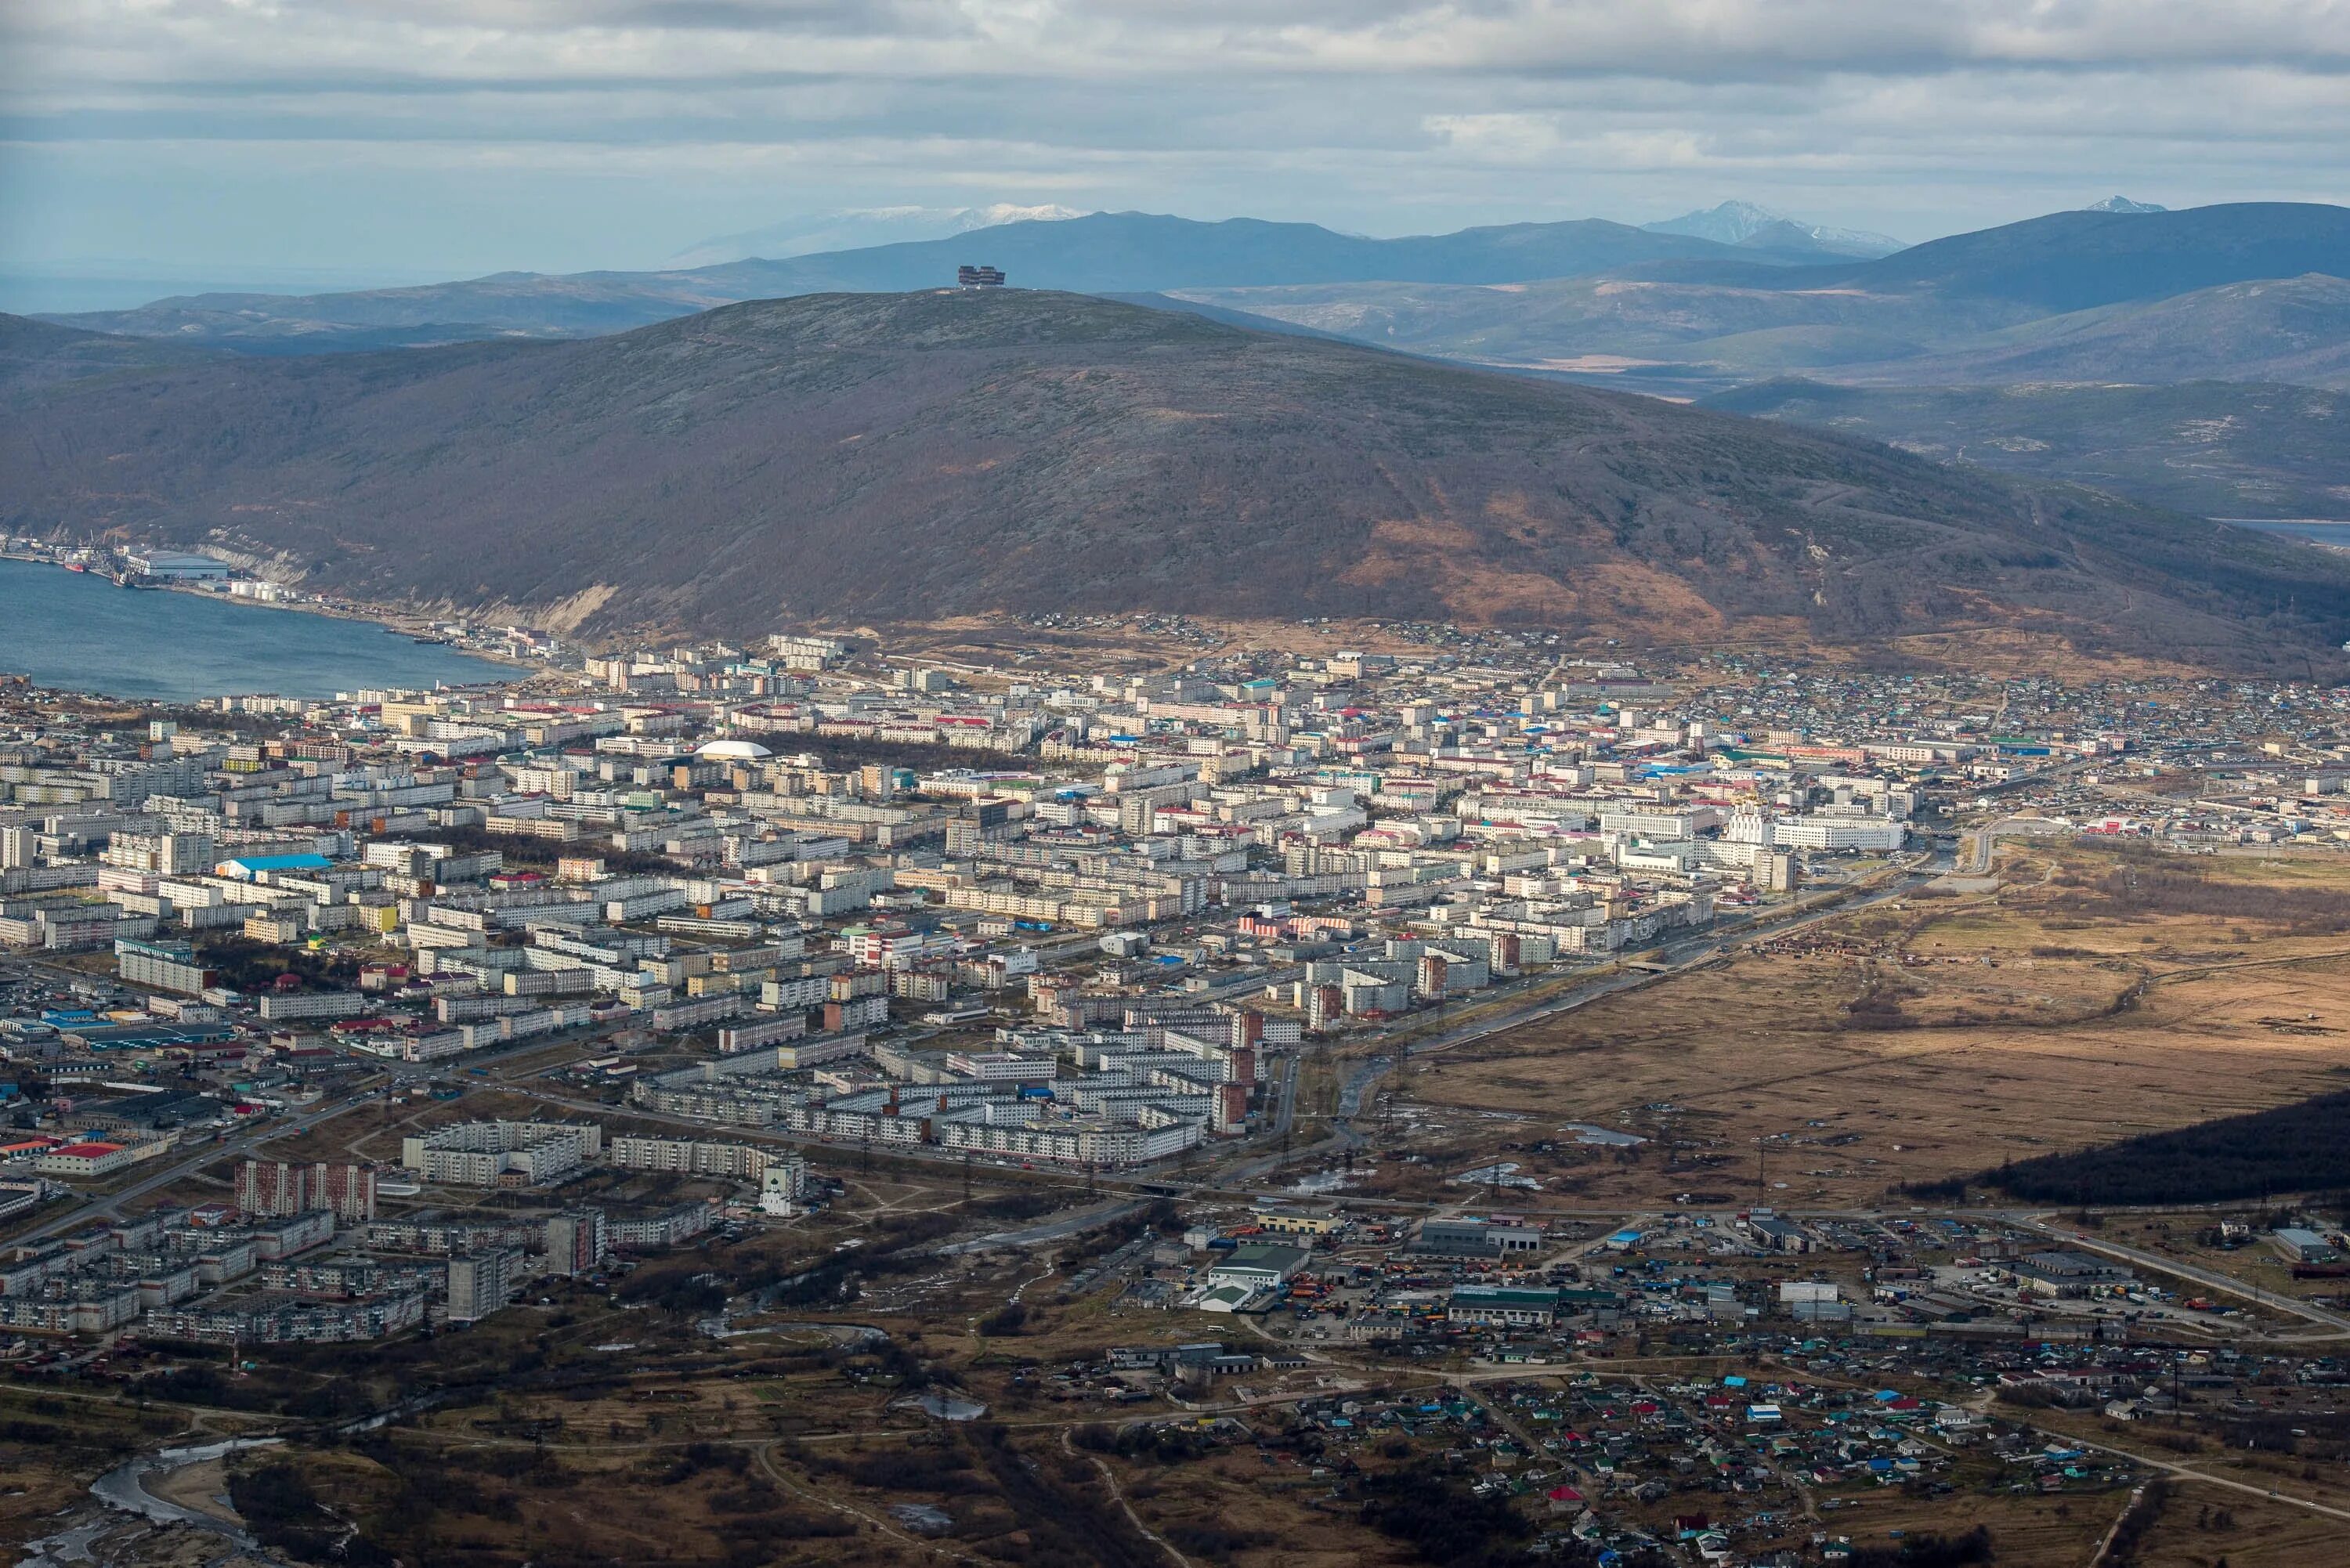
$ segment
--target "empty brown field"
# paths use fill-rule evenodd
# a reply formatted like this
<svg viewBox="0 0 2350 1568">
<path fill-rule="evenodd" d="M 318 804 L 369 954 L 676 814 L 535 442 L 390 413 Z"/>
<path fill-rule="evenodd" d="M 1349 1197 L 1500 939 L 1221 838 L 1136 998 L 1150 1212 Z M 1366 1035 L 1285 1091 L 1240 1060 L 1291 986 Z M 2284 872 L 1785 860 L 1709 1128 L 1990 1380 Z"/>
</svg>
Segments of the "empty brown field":
<svg viewBox="0 0 2350 1568">
<path fill-rule="evenodd" d="M 2068 680 L 2194 679 L 2200 672 L 2192 666 L 2145 654 L 2083 650 L 2069 637 L 2021 625 L 1981 627 L 1900 637 L 1891 639 L 1891 646 L 1902 655 L 1947 668 L 2005 678 L 2025 675 Z"/>
<path fill-rule="evenodd" d="M 1498 1156 L 1543 1183 L 1542 1195 L 1567 1204 L 1643 1205 L 1697 1190 L 1752 1197 L 1760 1189 L 1778 1203 L 1825 1207 L 1876 1202 L 1891 1188 L 2289 1102 L 2350 1084 L 2350 860 L 2324 855 L 2182 862 L 2084 849 L 2034 849 L 2003 858 L 1997 891 L 1880 907 L 1770 950 L 1751 951 L 1458 1051 L 1425 1057 L 1395 1083 L 1397 1116 L 1373 1127 L 1374 1147 L 1409 1147 L 1426 1164 L 1385 1161 L 1364 1191 L 1438 1195 L 1454 1170 Z M 1568 1123 L 1596 1124 L 1651 1139 L 1632 1152 L 1575 1146 Z"/>
<path fill-rule="evenodd" d="M 2075 1568 L 2090 1560 L 2100 1536 L 2121 1508 L 2126 1493 L 2081 1492 L 2054 1495 L 2004 1496 L 1965 1490 L 1954 1498 L 1930 1499 L 1908 1497 L 1896 1489 L 1831 1489 L 1820 1496 L 1835 1498 L 1840 1505 L 1814 1521 L 1796 1517 L 1785 1539 L 1788 1545 L 1801 1547 L 1814 1529 L 1846 1537 L 1858 1548 L 1898 1549 L 1905 1539 L 1938 1535 L 1956 1537 L 1979 1525 L 1989 1530 L 1998 1568 Z M 1666 1504 L 1659 1523 L 1669 1523 L 1672 1504 Z M 1683 1499 L 1681 1507 L 1703 1507 L 1702 1501 Z"/>
<path fill-rule="evenodd" d="M 1312 1475 L 1313 1466 L 1285 1453 L 1271 1464 L 1243 1447 L 1172 1465 L 1131 1457 L 1100 1461 L 1117 1475 L 1120 1494 L 1147 1529 L 1200 1562 L 1226 1563 L 1254 1568 L 1374 1568 L 1420 1562 L 1408 1546 L 1384 1538 L 1356 1518 L 1354 1509 L 1344 1504 L 1318 1506 L 1330 1491 L 1331 1477 Z"/>
<path fill-rule="evenodd" d="M 2142 1568 L 2215 1568 L 2223 1562 L 2230 1568 L 2323 1568 L 2350 1560 L 2350 1522 L 2278 1501 L 2183 1480 L 2175 1480 L 2162 1513 L 2141 1542 L 2135 1561 Z"/>
</svg>

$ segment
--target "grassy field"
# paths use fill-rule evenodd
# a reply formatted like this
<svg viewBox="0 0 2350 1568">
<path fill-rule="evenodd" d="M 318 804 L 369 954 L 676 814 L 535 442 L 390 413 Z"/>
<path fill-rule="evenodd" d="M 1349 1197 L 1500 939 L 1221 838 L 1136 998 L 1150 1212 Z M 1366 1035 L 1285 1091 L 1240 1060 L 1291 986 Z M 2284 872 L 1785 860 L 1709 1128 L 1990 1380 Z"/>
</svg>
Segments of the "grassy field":
<svg viewBox="0 0 2350 1568">
<path fill-rule="evenodd" d="M 2022 1412 L 2040 1429 L 2099 1444 L 2153 1463 L 2181 1466 L 2196 1473 L 2167 1477 L 2169 1496 L 2147 1540 L 2148 1547 L 2166 1545 L 2185 1556 L 2148 1556 L 2146 1560 L 2208 1564 L 2221 1555 L 2234 1562 L 2244 1549 L 2282 1553 L 2312 1538 L 2308 1526 L 2321 1524 L 2339 1542 L 2349 1521 L 2298 1505 L 2303 1501 L 2338 1511 L 2350 1510 L 2350 1479 L 2340 1459 L 2341 1438 L 2324 1436 L 2328 1424 L 2340 1425 L 2326 1402 L 2277 1391 L 2267 1398 L 2272 1407 L 2234 1423 L 2210 1411 L 2198 1412 L 2184 1430 L 2163 1420 L 2118 1423 L 2089 1412 L 2044 1409 Z M 2258 1562 L 2333 1562 L 2340 1559 L 2261 1555 Z"/>
</svg>

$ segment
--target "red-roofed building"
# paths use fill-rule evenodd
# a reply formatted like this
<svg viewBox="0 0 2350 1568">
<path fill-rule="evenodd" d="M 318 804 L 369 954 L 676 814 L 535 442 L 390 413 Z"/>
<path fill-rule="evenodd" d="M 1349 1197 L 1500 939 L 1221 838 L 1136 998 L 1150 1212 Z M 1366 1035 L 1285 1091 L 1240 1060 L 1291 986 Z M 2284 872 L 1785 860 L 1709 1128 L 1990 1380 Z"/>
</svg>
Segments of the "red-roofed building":
<svg viewBox="0 0 2350 1568">
<path fill-rule="evenodd" d="M 35 1168 L 42 1174 L 70 1178 L 91 1178 L 106 1176 L 134 1162 L 138 1156 L 130 1147 L 99 1142 L 86 1142 L 61 1146 L 36 1158 Z"/>
</svg>

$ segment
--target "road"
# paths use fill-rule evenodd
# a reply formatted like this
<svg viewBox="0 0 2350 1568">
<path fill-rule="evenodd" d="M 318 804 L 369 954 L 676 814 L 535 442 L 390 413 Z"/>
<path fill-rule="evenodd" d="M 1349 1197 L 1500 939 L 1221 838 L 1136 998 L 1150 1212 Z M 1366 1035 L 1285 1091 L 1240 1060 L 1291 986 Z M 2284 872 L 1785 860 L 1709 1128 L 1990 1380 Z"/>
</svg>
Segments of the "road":
<svg viewBox="0 0 2350 1568">
<path fill-rule="evenodd" d="M 2350 1521 L 2350 1511 L 2274 1490 L 2219 1476 L 2193 1467 L 2140 1452 L 2083 1438 L 2067 1432 L 2036 1427 L 2032 1429 L 2069 1446 L 2113 1455 L 2184 1480 L 2264 1498 L 2331 1517 Z"/>
<path fill-rule="evenodd" d="M 172 1185 L 218 1161 L 251 1153 L 263 1145 L 296 1137 L 352 1112 L 383 1106 L 382 1096 L 403 1067 L 420 1080 L 433 1070 L 431 1066 L 382 1061 L 380 1073 L 353 1089 L 292 1116 L 262 1119 L 222 1142 L 187 1144 L 184 1155 L 161 1157 L 168 1161 L 118 1191 L 99 1194 L 8 1239 L 8 1245 L 30 1245 L 99 1220 L 119 1218 L 125 1205 Z M 494 1065 L 514 1057 L 546 1051 L 557 1040 L 543 1036 L 468 1058 L 465 1067 Z M 361 1057 L 361 1062 L 374 1065 L 375 1058 Z M 500 1075 L 500 1087 L 512 1086 Z M 609 1107 L 598 1106 L 593 1109 L 608 1113 Z M 452 1064 L 441 1064 L 443 1073 Z"/>
<path fill-rule="evenodd" d="M 2071 836 L 2073 829 L 2055 826 L 2052 819 L 2033 816 L 2010 816 L 1968 834 L 1962 865 L 1958 868 L 1960 875 L 1982 876 L 1991 872 L 1998 840 L 2002 837 L 2026 837 Z"/>
<path fill-rule="evenodd" d="M 1882 888 L 1841 893 L 1807 908 L 1782 911 L 1758 919 L 1722 922 L 1659 949 L 1660 970 L 1613 970 L 1519 1007 L 1492 1012 L 1494 998 L 1481 999 L 1479 1016 L 1452 1029 L 1404 1044 L 1401 1054 L 1414 1055 L 1453 1048 L 1586 1005 L 1602 997 L 1651 983 L 1713 961 L 1740 942 L 1795 929 L 1899 896 L 1934 874 L 1929 857 L 1919 856 Z M 1393 1050 L 1358 1066 L 1343 1088 L 1330 1136 L 1301 1149 L 1255 1152 L 1289 1140 L 1295 1127 L 1300 1061 L 1295 1054 L 1282 1059 L 1267 1129 L 1236 1162 L 1221 1161 L 1175 1184 L 1196 1192 L 1243 1186 L 1299 1160 L 1360 1146 L 1363 1140 L 1351 1125 L 1369 1091 L 1399 1055 Z M 18 1243 L 36 1242 L 120 1213 L 124 1205 L 173 1184 L 214 1162 L 253 1152 L 259 1145 L 297 1136 L 378 1101 L 373 1084 L 369 1089 L 287 1118 L 272 1119 L 221 1143 L 202 1144 L 122 1189 L 43 1220 L 14 1239 Z M 613 1106 L 559 1094 L 501 1073 L 494 1079 L 500 1088 L 579 1114 L 607 1116 Z M 729 1127 L 729 1136 L 839 1149 L 849 1147 L 837 1140 L 757 1127 Z M 557 1042 L 541 1038 L 467 1060 L 468 1070 L 543 1052 Z M 960 1167 L 963 1157 L 956 1150 L 892 1147 L 882 1151 L 890 1157 Z M 990 1244 L 1032 1244 L 1074 1232 L 1057 1221 Z M 630 1117 L 708 1133 L 708 1124 L 629 1107 Z M 1138 1183 L 1168 1184 L 1142 1171 L 1114 1184 L 1131 1193 Z M 1129 1203 L 1087 1221 L 1097 1225 L 1133 1210 Z M 1520 981 L 1518 991 L 1544 985 L 1555 977 L 1546 975 Z"/>
<path fill-rule="evenodd" d="M 1292 1154 L 1268 1156 L 1225 1171 L 1227 1180 L 1247 1180 L 1295 1160 L 1360 1147 L 1366 1140 L 1351 1125 L 1379 1078 L 1392 1069 L 1398 1060 L 1454 1048 L 1577 1009 L 1610 995 L 1655 983 L 1713 961 L 1740 944 L 1765 935 L 1778 936 L 1901 897 L 1942 873 L 1930 856 L 1920 855 L 1880 888 L 1849 890 L 1819 904 L 1732 923 L 1722 922 L 1657 949 L 1662 968 L 1637 970 L 1618 969 L 1498 1015 L 1486 1013 L 1447 1032 L 1403 1043 L 1400 1052 L 1391 1050 L 1358 1064 L 1341 1090 L 1329 1137 Z"/>
<path fill-rule="evenodd" d="M 122 1189 L 99 1197 L 39 1223 L 10 1239 L 10 1245 L 25 1245 L 51 1238 L 102 1219 L 119 1218 L 123 1205 L 183 1179 L 207 1166 L 236 1155 L 249 1153 L 263 1144 L 300 1135 L 372 1103 L 371 1096 L 362 1096 L 315 1107 L 292 1118 L 266 1120 L 223 1142 L 194 1144 L 185 1157 L 171 1160 Z"/>
<path fill-rule="evenodd" d="M 1939 872 L 1929 856 L 1918 856 L 1883 887 L 1843 891 L 1805 908 L 1778 911 L 1758 919 L 1720 923 L 1657 949 L 1664 967 L 1653 970 L 1613 969 L 1518 1007 L 1494 1013 L 1491 998 L 1480 999 L 1479 1016 L 1449 1031 L 1406 1044 L 1404 1051 L 1415 1055 L 1472 1042 L 1582 1006 L 1607 995 L 1653 983 L 1715 960 L 1739 943 L 1797 929 L 1901 896 Z M 1343 1087 L 1328 1137 L 1297 1150 L 1264 1149 L 1290 1139 L 1295 1126 L 1301 1061 L 1295 1054 L 1280 1060 L 1266 1130 L 1251 1142 L 1253 1152 L 1175 1180 L 1131 1171 L 1113 1186 L 1174 1185 L 1194 1195 L 1242 1188 L 1295 1162 L 1360 1146 L 1365 1139 L 1351 1126 L 1369 1089 L 1397 1058 L 1391 1051 L 1357 1066 Z M 987 1248 L 1035 1244 L 1126 1216 L 1140 1206 L 1128 1202 L 1075 1224 L 1062 1221 L 982 1239 Z M 610 1115 L 612 1107 L 522 1082 L 506 1081 L 508 1089 L 567 1110 L 591 1116 Z M 729 1127 L 729 1136 L 837 1150 L 847 1147 L 839 1140 L 762 1127 Z M 894 1146 L 883 1151 L 892 1158 L 910 1158 L 959 1166 L 962 1157 L 954 1150 Z M 708 1124 L 631 1107 L 630 1117 L 707 1132 Z M 1544 974 L 1519 982 L 1518 991 L 1544 985 L 1557 977 Z"/>
<path fill-rule="evenodd" d="M 981 1251 L 1027 1248 L 1066 1239 L 1087 1230 L 1110 1224 L 1144 1210 L 1148 1200 L 1137 1199 L 1119 1199 L 1105 1203 L 1093 1205 L 1017 1230 L 990 1234 L 967 1241 L 950 1244 L 938 1249 L 939 1254 L 951 1256 Z"/>
<path fill-rule="evenodd" d="M 2152 1271 L 2189 1280 L 2210 1290 L 2252 1302 L 2338 1331 L 2350 1332 L 2350 1315 L 2261 1289 L 2220 1272 L 2048 1223 L 2044 1215 L 2009 1213 L 2001 1218 L 2063 1243 L 2067 1248 L 2113 1257 Z"/>
<path fill-rule="evenodd" d="M 1298 1083 L 1302 1064 L 1300 1056 L 1293 1054 L 1283 1060 L 1274 1092 L 1277 1102 L 1270 1132 L 1273 1137 L 1285 1137 L 1291 1133 L 1295 1120 Z"/>
</svg>

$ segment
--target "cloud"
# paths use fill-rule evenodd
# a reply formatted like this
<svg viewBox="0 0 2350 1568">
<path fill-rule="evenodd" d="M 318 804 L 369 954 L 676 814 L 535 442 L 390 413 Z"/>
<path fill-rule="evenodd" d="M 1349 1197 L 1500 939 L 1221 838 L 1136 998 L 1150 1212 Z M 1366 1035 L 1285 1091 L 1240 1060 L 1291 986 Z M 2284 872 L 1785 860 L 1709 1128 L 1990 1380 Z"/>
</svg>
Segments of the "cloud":
<svg viewBox="0 0 2350 1568">
<path fill-rule="evenodd" d="M 1820 221 L 1923 234 L 2014 217 L 2122 190 L 2176 205 L 2240 194 L 2333 199 L 2350 192 L 2350 5 L 2339 0 L 1992 0 L 1892 6 L 1880 0 L 16 0 L 0 10 L 0 202 L 10 254 L 196 252 L 225 261 L 349 234 L 354 256 L 389 242 L 407 265 L 642 265 L 705 235 L 846 211 L 1014 202 L 1308 217 L 1369 233 L 1596 213 L 1637 221 L 1742 195 Z M 184 182 L 186 200 L 154 198 L 163 178 Z"/>
<path fill-rule="evenodd" d="M 1163 76 L 1203 72 L 1455 73 L 1529 78 L 1638 74 L 1686 82 L 1780 79 L 1834 73 L 1917 75 L 1981 68 L 2097 69 L 2261 65 L 2339 72 L 2350 59 L 2350 8 L 2334 0 L 1998 0 L 1892 6 L 1877 0 L 16 0 L 9 26 L 22 80 L 58 72 L 87 86 L 200 82 L 314 84 L 322 78 L 473 82 L 739 79 L 753 72 L 842 72 L 899 79 L 940 74 Z"/>
</svg>

